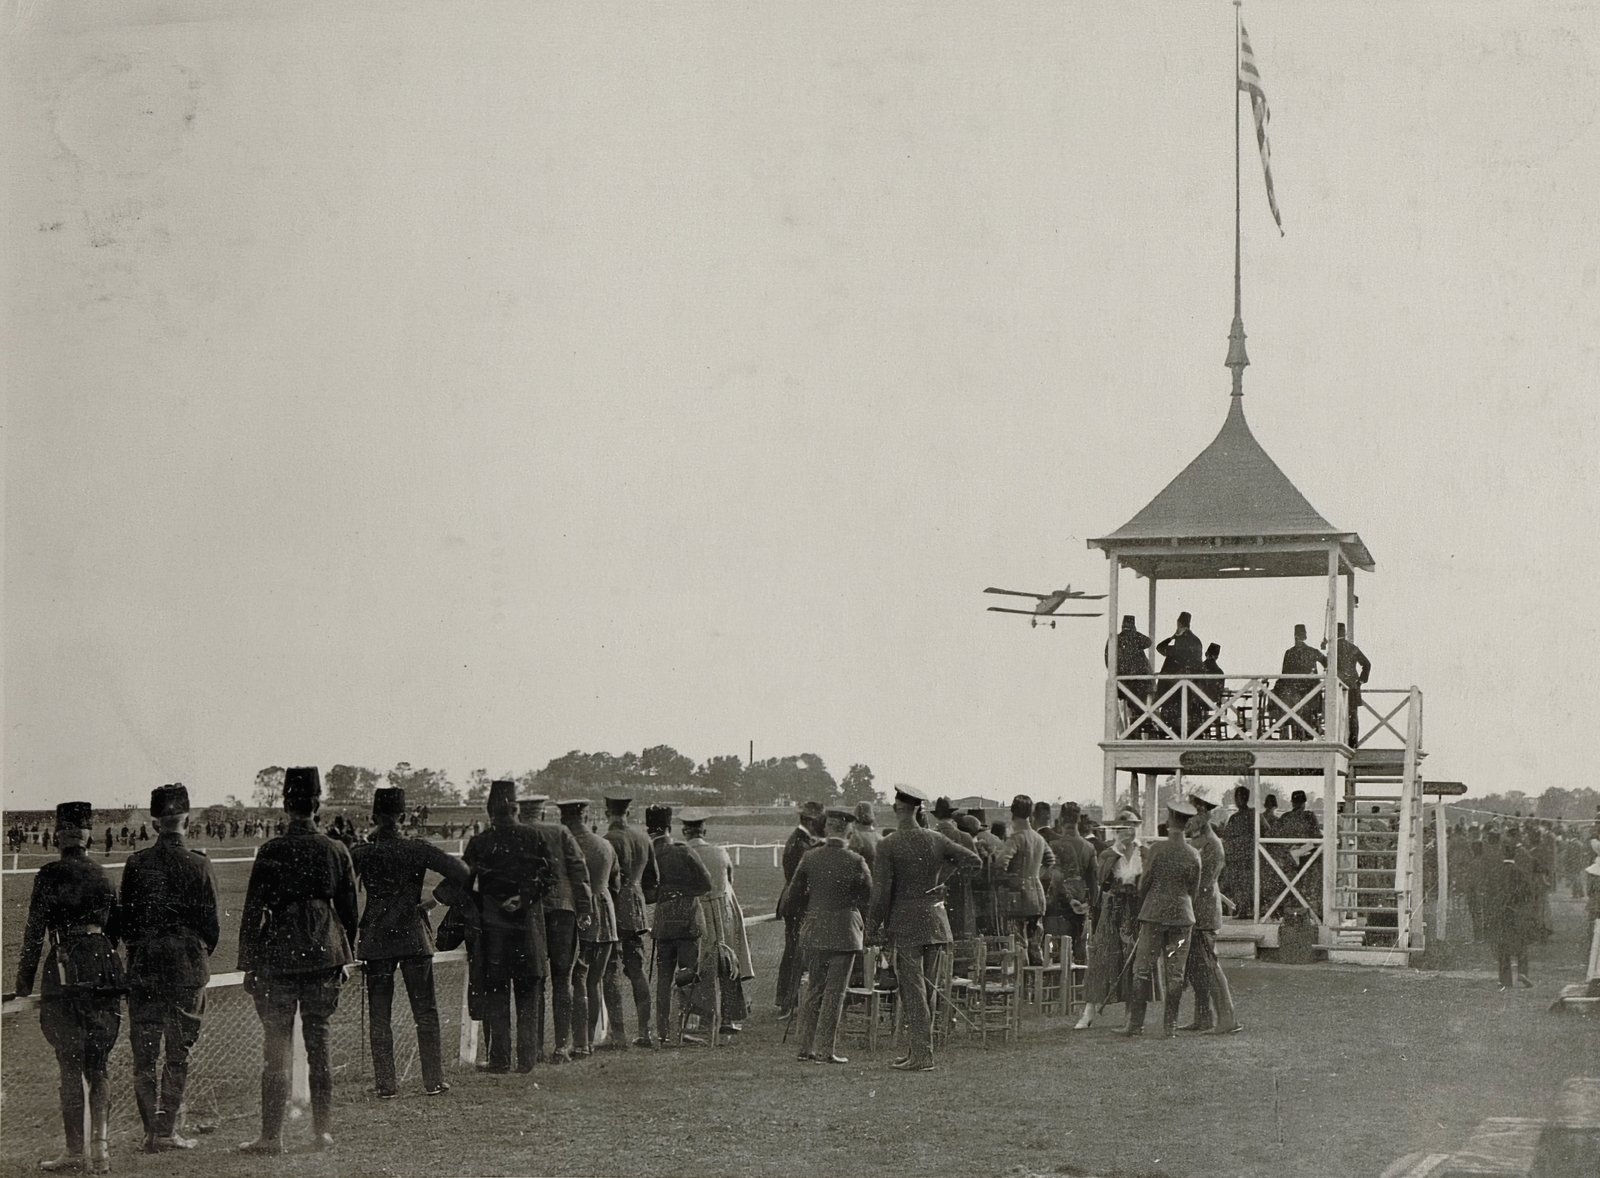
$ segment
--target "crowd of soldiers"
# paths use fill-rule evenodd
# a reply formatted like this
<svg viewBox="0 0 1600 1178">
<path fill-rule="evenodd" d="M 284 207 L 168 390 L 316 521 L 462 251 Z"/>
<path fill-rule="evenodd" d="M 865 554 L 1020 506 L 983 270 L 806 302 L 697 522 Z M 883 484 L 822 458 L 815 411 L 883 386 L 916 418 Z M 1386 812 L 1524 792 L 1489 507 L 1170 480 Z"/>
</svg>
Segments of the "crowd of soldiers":
<svg viewBox="0 0 1600 1178">
<path fill-rule="evenodd" d="M 315 1146 L 333 1145 L 329 1025 L 352 967 L 364 965 L 376 1097 L 398 1095 L 391 1018 L 397 970 L 414 1013 L 424 1094 L 446 1093 L 433 967 L 435 950 L 467 946 L 469 1015 L 483 1024 L 486 1073 L 529 1072 L 536 1063 L 564 1064 L 592 1054 L 603 1010 L 612 1049 L 656 1048 L 741 1032 L 753 970 L 728 854 L 704 839 L 704 817 L 681 815 L 684 839 L 673 838 L 671 807 L 647 807 L 643 832 L 629 823 L 630 798 L 606 797 L 606 833 L 588 829 L 586 799 L 557 801 L 560 823 L 542 821 L 546 797 L 517 798 L 515 782 L 495 781 L 488 792 L 489 824 L 468 841 L 459 860 L 429 840 L 406 837 L 404 790 L 377 790 L 371 835 L 352 847 L 319 831 L 320 774 L 311 766 L 286 771 L 283 834 L 264 844 L 253 862 L 241 917 L 238 964 L 264 1030 L 260 1133 L 241 1151 L 282 1154 L 294 1023 L 303 1033 Z M 781 1016 L 799 1016 L 801 1061 L 844 1063 L 836 1045 L 845 992 L 866 951 L 884 945 L 894 958 L 907 1050 L 890 1065 L 901 1072 L 934 1069 L 929 988 L 953 942 L 984 932 L 1014 931 L 1037 961 L 1043 934 L 1057 933 L 1090 959 L 1090 996 L 1128 1003 L 1128 1034 L 1139 1034 L 1151 995 L 1164 996 L 1163 1034 L 1171 1035 L 1186 980 L 1197 992 L 1192 1030 L 1239 1030 L 1211 939 L 1220 919 L 1217 882 L 1226 858 L 1202 793 L 1170 805 L 1166 840 L 1143 851 L 1131 838 L 1137 814 L 1099 828 L 1067 803 L 1052 825 L 1049 806 L 1018 795 L 1007 823 L 929 799 L 909 786 L 896 788 L 892 829 L 877 831 L 870 803 L 848 810 L 806 803 L 783 854 L 785 945 L 777 988 Z M 201 1031 L 210 956 L 220 940 L 217 882 L 209 859 L 186 845 L 190 801 L 182 784 L 153 791 L 154 844 L 129 856 L 119 891 L 88 854 L 93 808 L 83 801 L 56 807 L 58 858 L 39 869 L 30 903 L 16 994 L 29 995 L 43 960 L 39 1021 L 59 1064 L 65 1151 L 43 1169 L 108 1169 L 108 1058 L 126 1006 L 146 1151 L 194 1149 L 181 1120 L 189 1054 Z M 622 979 L 630 985 L 636 1034 L 628 1037 Z M 545 1043 L 545 993 L 553 1013 L 554 1043 Z M 436 936 L 430 911 L 446 908 Z M 423 899 L 429 873 L 440 880 Z"/>
</svg>

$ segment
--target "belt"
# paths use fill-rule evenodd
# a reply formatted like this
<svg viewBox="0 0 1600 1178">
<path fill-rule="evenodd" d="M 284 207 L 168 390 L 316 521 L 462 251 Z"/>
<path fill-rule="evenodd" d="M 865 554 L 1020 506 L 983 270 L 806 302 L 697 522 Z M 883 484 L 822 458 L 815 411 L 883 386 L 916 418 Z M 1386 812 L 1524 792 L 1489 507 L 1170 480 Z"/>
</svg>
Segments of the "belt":
<svg viewBox="0 0 1600 1178">
<path fill-rule="evenodd" d="M 102 934 L 103 930 L 102 926 L 97 924 L 86 924 L 66 927 L 59 933 L 63 938 Z"/>
</svg>

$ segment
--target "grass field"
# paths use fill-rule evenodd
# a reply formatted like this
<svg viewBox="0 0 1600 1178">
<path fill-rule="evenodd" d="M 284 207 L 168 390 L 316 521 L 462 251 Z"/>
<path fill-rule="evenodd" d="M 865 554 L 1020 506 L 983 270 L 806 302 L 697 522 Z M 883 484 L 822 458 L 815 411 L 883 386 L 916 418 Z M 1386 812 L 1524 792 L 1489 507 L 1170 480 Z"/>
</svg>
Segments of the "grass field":
<svg viewBox="0 0 1600 1178">
<path fill-rule="evenodd" d="M 1228 968 L 1246 1032 L 1226 1039 L 1123 1040 L 1113 1034 L 1118 1007 L 1094 1031 L 1073 1032 L 1068 1019 L 1027 1016 L 1018 1044 L 1004 1049 L 956 1040 L 931 1075 L 901 1075 L 854 1043 L 843 1046 L 849 1065 L 825 1068 L 799 1064 L 770 1008 L 782 926 L 769 922 L 750 929 L 758 977 L 751 990 L 756 1012 L 738 1044 L 721 1050 L 604 1053 L 579 1064 L 502 1077 L 452 1072 L 453 1092 L 424 1099 L 413 1077 L 398 1101 L 376 1102 L 368 1080 L 341 1080 L 336 1089 L 336 1149 L 330 1156 L 308 1152 L 309 1129 L 302 1120 L 290 1126 L 291 1158 L 274 1166 L 226 1152 L 256 1126 L 248 1090 L 191 1154 L 148 1157 L 131 1153 L 129 1128 L 118 1139 L 114 1171 L 172 1178 L 236 1178 L 281 1170 L 301 1175 L 772 1175 L 855 1174 L 1004 1175 L 1024 1166 L 1029 1172 L 1184 1178 L 1376 1176 L 1394 1158 L 1416 1149 L 1446 1150 L 1488 1116 L 1542 1116 L 1564 1078 L 1600 1074 L 1600 1020 L 1546 1013 L 1561 984 L 1580 978 L 1587 939 L 1578 902 L 1556 901 L 1558 940 L 1534 950 L 1534 989 L 1498 994 L 1483 946 L 1459 945 L 1451 973 L 1242 963 Z M 13 1047 L 7 1020 L 5 1128 L 0 1173 L 22 1175 L 59 1140 L 48 1118 L 20 1119 L 9 1092 L 22 1069 L 42 1082 L 51 1070 L 48 1054 Z M 224 1033 L 220 1006 L 201 1040 Z M 113 1084 L 126 1092 L 128 1075 L 114 1069 Z"/>
</svg>

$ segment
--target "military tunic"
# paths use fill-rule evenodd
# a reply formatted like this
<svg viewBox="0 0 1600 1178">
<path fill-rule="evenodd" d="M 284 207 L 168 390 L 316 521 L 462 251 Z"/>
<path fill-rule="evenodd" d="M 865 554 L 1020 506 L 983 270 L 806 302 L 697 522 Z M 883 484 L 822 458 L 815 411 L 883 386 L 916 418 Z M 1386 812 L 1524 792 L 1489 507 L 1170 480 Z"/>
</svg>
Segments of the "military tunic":
<svg viewBox="0 0 1600 1178">
<path fill-rule="evenodd" d="M 516 1050 L 518 1070 L 530 1071 L 539 1056 L 543 1026 L 543 982 L 547 967 L 542 900 L 554 874 L 545 854 L 545 839 L 510 815 L 501 815 L 468 842 L 463 858 L 473 872 L 481 925 L 476 944 L 469 947 L 471 996 L 484 1024 L 489 1068 L 501 1072 L 511 1067 L 512 999 L 516 1005 Z"/>
<path fill-rule="evenodd" d="M 647 956 L 642 938 L 650 929 L 644 891 L 654 892 L 658 881 L 651 839 L 619 817 L 612 820 L 604 837 L 616 851 L 621 881 L 619 893 L 615 896 L 618 936 L 618 945 L 607 964 L 604 981 L 604 995 L 616 1042 L 624 1043 L 626 1039 L 622 1001 L 621 976 L 628 978 L 632 992 L 640 1037 L 648 1042 L 650 1018 L 650 985 L 646 970 Z"/>
<path fill-rule="evenodd" d="M 805 955 L 810 979 L 801 1012 L 800 1031 L 800 1056 L 817 1055 L 825 1059 L 834 1057 L 839 1023 L 853 966 L 864 945 L 865 910 L 872 896 L 872 876 L 865 859 L 847 847 L 844 839 L 828 838 L 824 845 L 805 854 L 791 883 L 791 897 L 797 897 L 805 912 L 801 929 L 801 947 Z"/>
<path fill-rule="evenodd" d="M 210 956 L 215 950 L 220 936 L 218 888 L 213 867 L 204 853 L 187 848 L 178 832 L 162 832 L 153 846 L 130 855 L 124 868 L 121 889 L 122 932 L 128 951 L 130 1045 L 133 1053 L 135 1098 L 147 1137 L 173 1137 L 184 1094 L 189 1055 L 200 1033 Z M 158 1084 L 157 1067 L 165 1044 L 166 1063 Z"/>
<path fill-rule="evenodd" d="M 646 899 L 656 904 L 651 934 L 655 938 L 657 1035 L 664 1040 L 669 1033 L 672 992 L 677 972 L 683 968 L 698 977 L 699 965 L 699 940 L 704 930 L 698 899 L 712 891 L 712 880 L 700 858 L 686 845 L 662 834 L 653 840 L 658 877 L 656 889 L 646 892 Z"/>
</svg>

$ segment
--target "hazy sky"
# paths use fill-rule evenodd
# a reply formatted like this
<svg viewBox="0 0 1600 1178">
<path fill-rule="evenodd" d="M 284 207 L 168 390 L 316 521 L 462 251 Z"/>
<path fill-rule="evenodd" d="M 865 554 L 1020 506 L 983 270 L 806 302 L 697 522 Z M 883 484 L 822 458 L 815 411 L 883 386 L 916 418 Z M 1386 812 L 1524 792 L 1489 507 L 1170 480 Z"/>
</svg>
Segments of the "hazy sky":
<svg viewBox="0 0 1600 1178">
<path fill-rule="evenodd" d="M 257 767 L 307 762 L 528 769 L 566 751 L 670 743 L 690 755 L 820 753 L 838 775 L 854 760 L 930 791 L 1099 797 L 1103 619 L 1042 630 L 984 611 L 983 586 L 1105 588 L 1105 559 L 1084 543 L 1123 524 L 1211 440 L 1227 410 L 1233 202 L 1233 11 L 1228 3 L 498 5 L 9 2 L 4 13 L 5 802 L 134 799 L 173 779 L 204 800 L 247 791 Z M 1600 228 L 1600 9 L 1590 3 L 1304 4 L 1250 0 L 1244 11 L 1272 108 L 1274 171 L 1287 236 L 1274 230 L 1247 125 L 1243 205 L 1248 416 L 1259 440 L 1324 517 L 1364 536 L 1378 567 L 1361 581 L 1358 635 L 1381 685 L 1424 689 L 1429 776 L 1466 779 L 1476 792 L 1593 783 L 1586 757 L 1595 696 Z M 1185 607 L 1230 672 L 1274 670 L 1296 620 L 1321 630 L 1321 581 L 1171 586 L 1161 621 Z"/>
</svg>

